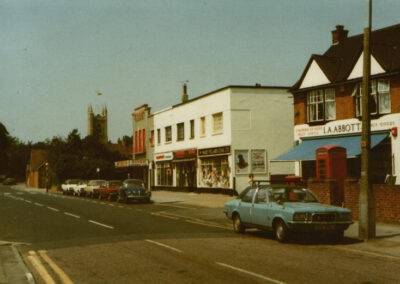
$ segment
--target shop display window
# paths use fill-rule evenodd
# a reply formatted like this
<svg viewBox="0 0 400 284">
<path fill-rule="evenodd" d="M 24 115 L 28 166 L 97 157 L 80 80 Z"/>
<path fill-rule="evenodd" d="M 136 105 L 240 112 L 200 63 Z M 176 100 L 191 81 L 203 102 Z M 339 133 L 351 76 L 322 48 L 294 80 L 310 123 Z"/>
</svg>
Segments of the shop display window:
<svg viewBox="0 0 400 284">
<path fill-rule="evenodd" d="M 173 176 L 172 167 L 170 162 L 159 162 L 161 163 L 156 163 L 157 175 L 157 185 L 160 186 L 172 186 L 173 184 Z"/>
<path fill-rule="evenodd" d="M 176 177 L 176 183 L 177 187 L 195 187 L 196 185 L 196 169 L 195 162 L 193 161 L 191 162 L 179 162 L 175 163 Z"/>
<path fill-rule="evenodd" d="M 200 159 L 200 187 L 226 188 L 230 188 L 230 183 L 231 169 L 229 166 L 228 160 L 228 156 L 220 156 L 218 157 L 214 157 L 204 158 Z"/>
</svg>

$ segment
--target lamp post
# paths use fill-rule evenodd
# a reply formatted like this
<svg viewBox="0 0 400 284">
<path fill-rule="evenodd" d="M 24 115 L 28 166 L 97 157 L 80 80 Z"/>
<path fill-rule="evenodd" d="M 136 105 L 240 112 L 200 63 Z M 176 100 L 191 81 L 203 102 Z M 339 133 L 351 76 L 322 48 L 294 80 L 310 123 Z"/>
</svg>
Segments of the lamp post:
<svg viewBox="0 0 400 284">
<path fill-rule="evenodd" d="M 49 174 L 48 165 L 49 165 L 47 161 L 45 164 L 45 183 L 46 193 L 48 193 L 49 187 Z"/>
<path fill-rule="evenodd" d="M 370 182 L 370 164 L 369 160 L 370 150 L 370 114 L 369 110 L 370 92 L 370 44 L 371 24 L 372 4 L 372 0 L 366 0 L 366 8 L 364 34 L 363 66 L 362 95 L 362 126 L 361 149 L 361 174 L 359 200 L 359 238 L 366 240 L 376 237 L 375 210 L 375 203 L 372 188 Z"/>
</svg>

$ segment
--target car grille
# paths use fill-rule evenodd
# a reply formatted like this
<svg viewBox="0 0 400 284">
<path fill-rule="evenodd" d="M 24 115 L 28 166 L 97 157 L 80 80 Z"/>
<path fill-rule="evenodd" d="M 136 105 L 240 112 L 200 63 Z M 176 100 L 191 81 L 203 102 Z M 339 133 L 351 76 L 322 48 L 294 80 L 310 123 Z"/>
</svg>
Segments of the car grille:
<svg viewBox="0 0 400 284">
<path fill-rule="evenodd" d="M 317 222 L 334 222 L 335 220 L 335 214 L 333 213 L 314 213 L 312 216 L 312 221 Z"/>
</svg>

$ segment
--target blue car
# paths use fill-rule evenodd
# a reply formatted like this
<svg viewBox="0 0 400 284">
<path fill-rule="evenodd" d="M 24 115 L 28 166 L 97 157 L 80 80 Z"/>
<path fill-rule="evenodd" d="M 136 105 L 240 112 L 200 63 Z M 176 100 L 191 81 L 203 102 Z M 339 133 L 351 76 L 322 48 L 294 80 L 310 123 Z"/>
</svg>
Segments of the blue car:
<svg viewBox="0 0 400 284">
<path fill-rule="evenodd" d="M 252 186 L 248 186 L 235 200 L 228 201 L 225 205 L 224 212 L 228 218 L 233 220 L 233 230 L 238 233 L 243 233 L 246 228 L 255 228 L 273 230 L 276 238 L 279 242 L 283 242 L 287 241 L 291 234 L 297 232 L 327 232 L 339 240 L 343 238 L 344 231 L 352 224 L 352 217 L 349 209 L 319 203 L 315 195 L 308 189 L 299 186 L 262 184 L 256 181 Z"/>
</svg>

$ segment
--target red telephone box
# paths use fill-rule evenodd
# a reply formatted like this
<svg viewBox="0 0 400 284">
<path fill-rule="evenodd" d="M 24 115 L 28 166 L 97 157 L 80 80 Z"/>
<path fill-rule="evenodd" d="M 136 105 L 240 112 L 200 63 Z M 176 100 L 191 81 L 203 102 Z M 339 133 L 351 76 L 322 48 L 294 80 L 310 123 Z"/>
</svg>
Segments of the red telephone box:
<svg viewBox="0 0 400 284">
<path fill-rule="evenodd" d="M 344 200 L 344 180 L 347 176 L 347 158 L 346 149 L 342 147 L 335 145 L 327 145 L 322 147 L 321 147 L 316 150 L 316 175 L 318 179 L 335 179 L 337 182 L 337 192 L 336 197 L 332 198 L 335 203 L 341 204 Z"/>
</svg>

